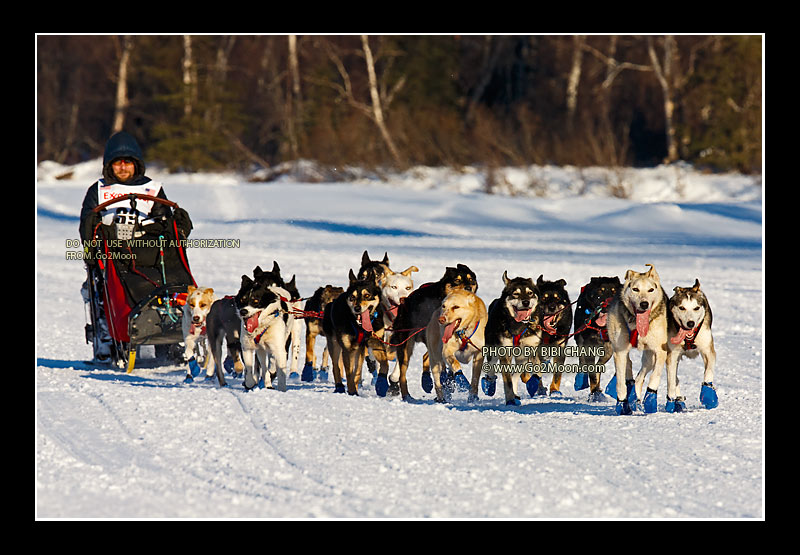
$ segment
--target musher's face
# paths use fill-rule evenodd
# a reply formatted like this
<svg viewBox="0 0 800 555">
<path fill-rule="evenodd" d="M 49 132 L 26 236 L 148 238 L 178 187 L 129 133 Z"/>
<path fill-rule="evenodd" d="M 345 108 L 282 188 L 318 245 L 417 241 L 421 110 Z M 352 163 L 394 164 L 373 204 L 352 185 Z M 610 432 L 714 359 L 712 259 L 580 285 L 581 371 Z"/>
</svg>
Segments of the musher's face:
<svg viewBox="0 0 800 555">
<path fill-rule="evenodd" d="M 125 158 L 121 158 L 113 161 L 111 165 L 115 176 L 117 177 L 120 182 L 124 183 L 130 180 L 134 176 L 135 170 L 135 165 L 133 161 Z"/>
</svg>

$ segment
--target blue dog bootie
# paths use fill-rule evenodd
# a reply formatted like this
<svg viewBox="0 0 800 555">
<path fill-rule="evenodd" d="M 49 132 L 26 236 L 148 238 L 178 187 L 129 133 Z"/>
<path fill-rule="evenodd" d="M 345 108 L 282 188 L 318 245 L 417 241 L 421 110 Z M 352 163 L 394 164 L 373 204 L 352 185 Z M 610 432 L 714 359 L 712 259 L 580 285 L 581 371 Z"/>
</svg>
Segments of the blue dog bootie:
<svg viewBox="0 0 800 555">
<path fill-rule="evenodd" d="M 605 390 L 605 394 L 614 398 L 616 398 L 616 385 L 617 381 L 616 378 L 616 374 L 614 374 L 611 379 L 607 385 Z"/>
<path fill-rule="evenodd" d="M 433 389 L 434 386 L 432 377 L 430 371 L 422 373 L 421 381 L 421 385 L 423 389 L 426 393 L 430 393 Z"/>
<path fill-rule="evenodd" d="M 686 407 L 685 402 L 683 397 L 678 397 L 674 399 L 667 397 L 667 401 L 665 407 L 665 411 L 668 413 L 678 413 L 686 411 Z"/>
<path fill-rule="evenodd" d="M 717 394 L 713 383 L 709 382 L 704 382 L 701 387 L 700 400 L 706 409 L 712 409 L 717 407 L 719 403 Z"/>
<path fill-rule="evenodd" d="M 490 377 L 486 376 L 481 376 L 481 387 L 485 395 L 491 397 L 495 395 L 496 389 L 497 376 Z"/>
<path fill-rule="evenodd" d="M 306 362 L 302 370 L 301 377 L 301 381 L 306 382 L 310 382 L 314 380 L 315 376 L 315 371 L 313 365 L 310 361 Z"/>
<path fill-rule="evenodd" d="M 644 400 L 644 412 L 648 414 L 657 413 L 657 391 L 652 390 L 648 388 L 645 395 Z"/>
<path fill-rule="evenodd" d="M 580 372 L 575 374 L 575 378 L 574 387 L 575 391 L 579 391 L 585 389 L 589 387 L 589 379 L 587 373 Z"/>
</svg>

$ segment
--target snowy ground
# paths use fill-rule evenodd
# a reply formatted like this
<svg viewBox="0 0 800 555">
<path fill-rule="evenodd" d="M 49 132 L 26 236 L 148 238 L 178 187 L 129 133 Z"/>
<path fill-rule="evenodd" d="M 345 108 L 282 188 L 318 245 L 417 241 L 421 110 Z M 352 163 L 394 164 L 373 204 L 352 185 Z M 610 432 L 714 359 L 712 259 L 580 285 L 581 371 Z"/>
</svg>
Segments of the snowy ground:
<svg viewBox="0 0 800 555">
<path fill-rule="evenodd" d="M 549 167 L 510 169 L 495 177 L 497 195 L 486 195 L 482 172 L 417 169 L 381 182 L 364 175 L 351 182 L 297 183 L 291 173 L 270 183 L 250 183 L 237 175 L 151 175 L 164 181 L 168 196 L 190 212 L 195 226 L 192 238 L 239 238 L 239 249 L 189 249 L 194 279 L 222 295 L 235 293 L 243 275 L 278 261 L 286 278 L 295 273 L 300 293 L 307 296 L 324 283 L 346 285 L 348 269 L 357 270 L 364 249 L 376 258 L 388 252 L 393 270 L 416 264 L 415 285 L 440 278 L 446 266 L 464 262 L 478 274 L 479 294 L 487 304 L 500 293 L 503 274 L 566 280 L 572 300 L 592 275 L 619 275 L 653 262 L 668 293 L 699 278 L 714 310 L 719 408 L 708 411 L 699 404 L 702 362 L 685 360 L 678 371 L 690 411 L 676 416 L 663 412 L 664 392 L 660 392 L 658 414 L 616 417 L 612 403 L 589 404 L 586 391 L 575 392 L 571 375 L 562 382 L 563 399 L 523 398 L 521 407 L 504 407 L 501 394 L 470 404 L 458 394 L 450 405 L 439 405 L 420 387 L 421 346 L 416 349 L 409 372 L 410 390 L 419 403 L 377 397 L 368 380 L 360 398 L 334 394 L 332 383 L 292 383 L 285 394 L 270 389 L 245 393 L 237 379 L 226 390 L 202 381 L 183 385 L 184 367 L 137 368 L 133 374 L 85 366 L 92 350 L 84 341 L 85 312 L 79 289 L 85 275 L 82 262 L 66 259 L 66 239 L 76 239 L 80 205 L 87 187 L 99 176 L 100 161 L 69 168 L 42 163 L 37 176 L 36 359 L 36 518 L 42 518 L 646 518 L 764 518 L 764 408 L 762 192 L 761 180 L 735 175 L 700 175 L 683 166 L 618 172 Z M 609 197 L 606 186 L 615 179 L 629 190 L 629 199 Z M 55 179 L 71 168 L 72 178 Z"/>
</svg>

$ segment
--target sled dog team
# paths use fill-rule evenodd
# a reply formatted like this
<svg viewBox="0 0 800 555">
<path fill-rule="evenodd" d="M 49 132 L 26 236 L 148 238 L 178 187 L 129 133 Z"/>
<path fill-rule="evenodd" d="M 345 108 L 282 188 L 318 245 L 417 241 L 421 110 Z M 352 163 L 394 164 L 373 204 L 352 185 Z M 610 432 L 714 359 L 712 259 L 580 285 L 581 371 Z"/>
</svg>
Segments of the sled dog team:
<svg viewBox="0 0 800 555">
<path fill-rule="evenodd" d="M 183 315 L 185 357 L 189 362 L 188 383 L 200 370 L 195 358 L 204 358 L 207 379 L 216 376 L 221 387 L 226 385 L 224 369 L 243 377 L 244 388 L 273 387 L 285 392 L 290 375 L 297 375 L 301 328 L 305 322 L 305 360 L 301 380 L 326 379 L 329 358 L 336 391 L 357 395 L 365 361 L 373 374 L 377 395 L 398 394 L 410 402 L 406 374 L 416 343 L 424 343 L 422 386 L 426 392 L 434 391 L 438 402 L 447 402 L 455 388 L 469 389 L 469 400 L 477 400 L 479 386 L 487 396 L 495 395 L 497 375 L 501 375 L 506 405 L 520 405 L 517 389 L 523 384 L 531 396 L 549 394 L 542 381 L 542 346 L 563 347 L 571 336 L 578 347 L 604 347 L 598 351 L 582 349 L 579 358 L 581 367 L 601 367 L 612 357 L 616 371 L 605 392 L 616 397 L 616 414 L 656 413 L 658 390 L 665 366 L 667 375 L 666 412 L 686 411 L 677 373 L 680 358 L 702 356 L 705 368 L 699 401 L 708 409 L 719 403 L 713 383 L 715 363 L 711 309 L 697 279 L 691 287 L 675 287 L 669 299 L 652 264 L 646 272 L 628 270 L 622 283 L 618 277 L 593 277 L 582 289 L 576 303 L 570 302 L 563 279 L 552 281 L 502 275 L 503 292 L 487 306 L 477 294 L 476 274 L 463 264 L 447 267 L 441 279 L 415 288 L 410 274 L 419 270 L 415 265 L 394 273 L 386 252 L 382 260 L 371 260 L 365 250 L 357 274 L 350 268 L 348 287 L 320 286 L 303 306 L 294 278 L 285 282 L 275 261 L 271 272 L 255 267 L 252 277 L 244 275 L 237 295 L 217 299 L 212 288 L 189 287 Z M 576 373 L 576 389 L 590 387 L 589 401 L 604 401 L 598 373 Z M 555 370 L 549 388 L 550 396 L 559 396 L 562 372 Z M 642 366 L 634 379 L 631 358 L 631 350 L 642 351 Z M 554 349 L 551 363 L 554 370 L 564 364 L 564 350 Z M 313 348 L 320 334 L 327 340 L 320 362 Z M 472 377 L 468 380 L 460 367 L 472 363 Z M 531 371 L 504 371 L 527 362 Z M 229 358 L 222 362 L 224 340 Z M 483 349 L 487 346 L 507 347 L 503 349 Z"/>
</svg>

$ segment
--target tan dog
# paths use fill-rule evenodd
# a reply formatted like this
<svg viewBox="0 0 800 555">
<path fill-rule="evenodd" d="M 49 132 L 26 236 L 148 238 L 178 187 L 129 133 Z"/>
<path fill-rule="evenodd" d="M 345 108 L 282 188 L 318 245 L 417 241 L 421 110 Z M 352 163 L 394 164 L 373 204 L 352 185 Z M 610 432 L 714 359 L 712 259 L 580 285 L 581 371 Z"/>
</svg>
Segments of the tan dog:
<svg viewBox="0 0 800 555">
<path fill-rule="evenodd" d="M 213 288 L 200 288 L 190 285 L 187 290 L 187 297 L 183 308 L 182 329 L 185 347 L 184 352 L 184 359 L 188 361 L 202 352 L 203 356 L 207 358 L 206 335 L 206 318 L 211 308 L 216 299 Z"/>
<path fill-rule="evenodd" d="M 609 305 L 607 323 L 609 341 L 612 347 L 616 373 L 617 414 L 628 414 L 639 409 L 643 386 L 646 375 L 652 372 L 644 400 L 644 412 L 656 412 L 656 394 L 665 365 L 667 353 L 667 297 L 660 283 L 659 277 L 653 265 L 645 264 L 651 268 L 644 274 L 628 269 L 622 288 Z M 634 381 L 630 351 L 635 348 L 643 351 L 641 368 Z"/>
<path fill-rule="evenodd" d="M 462 365 L 472 361 L 472 378 L 470 384 L 469 401 L 475 401 L 478 397 L 478 389 L 483 363 L 482 347 L 484 346 L 484 332 L 488 317 L 487 309 L 483 301 L 473 293 L 462 289 L 457 289 L 448 294 L 442 302 L 440 308 L 434 312 L 426 329 L 426 341 L 437 400 L 445 403 L 446 397 L 441 378 L 444 363 L 455 372 L 459 371 Z"/>
</svg>

